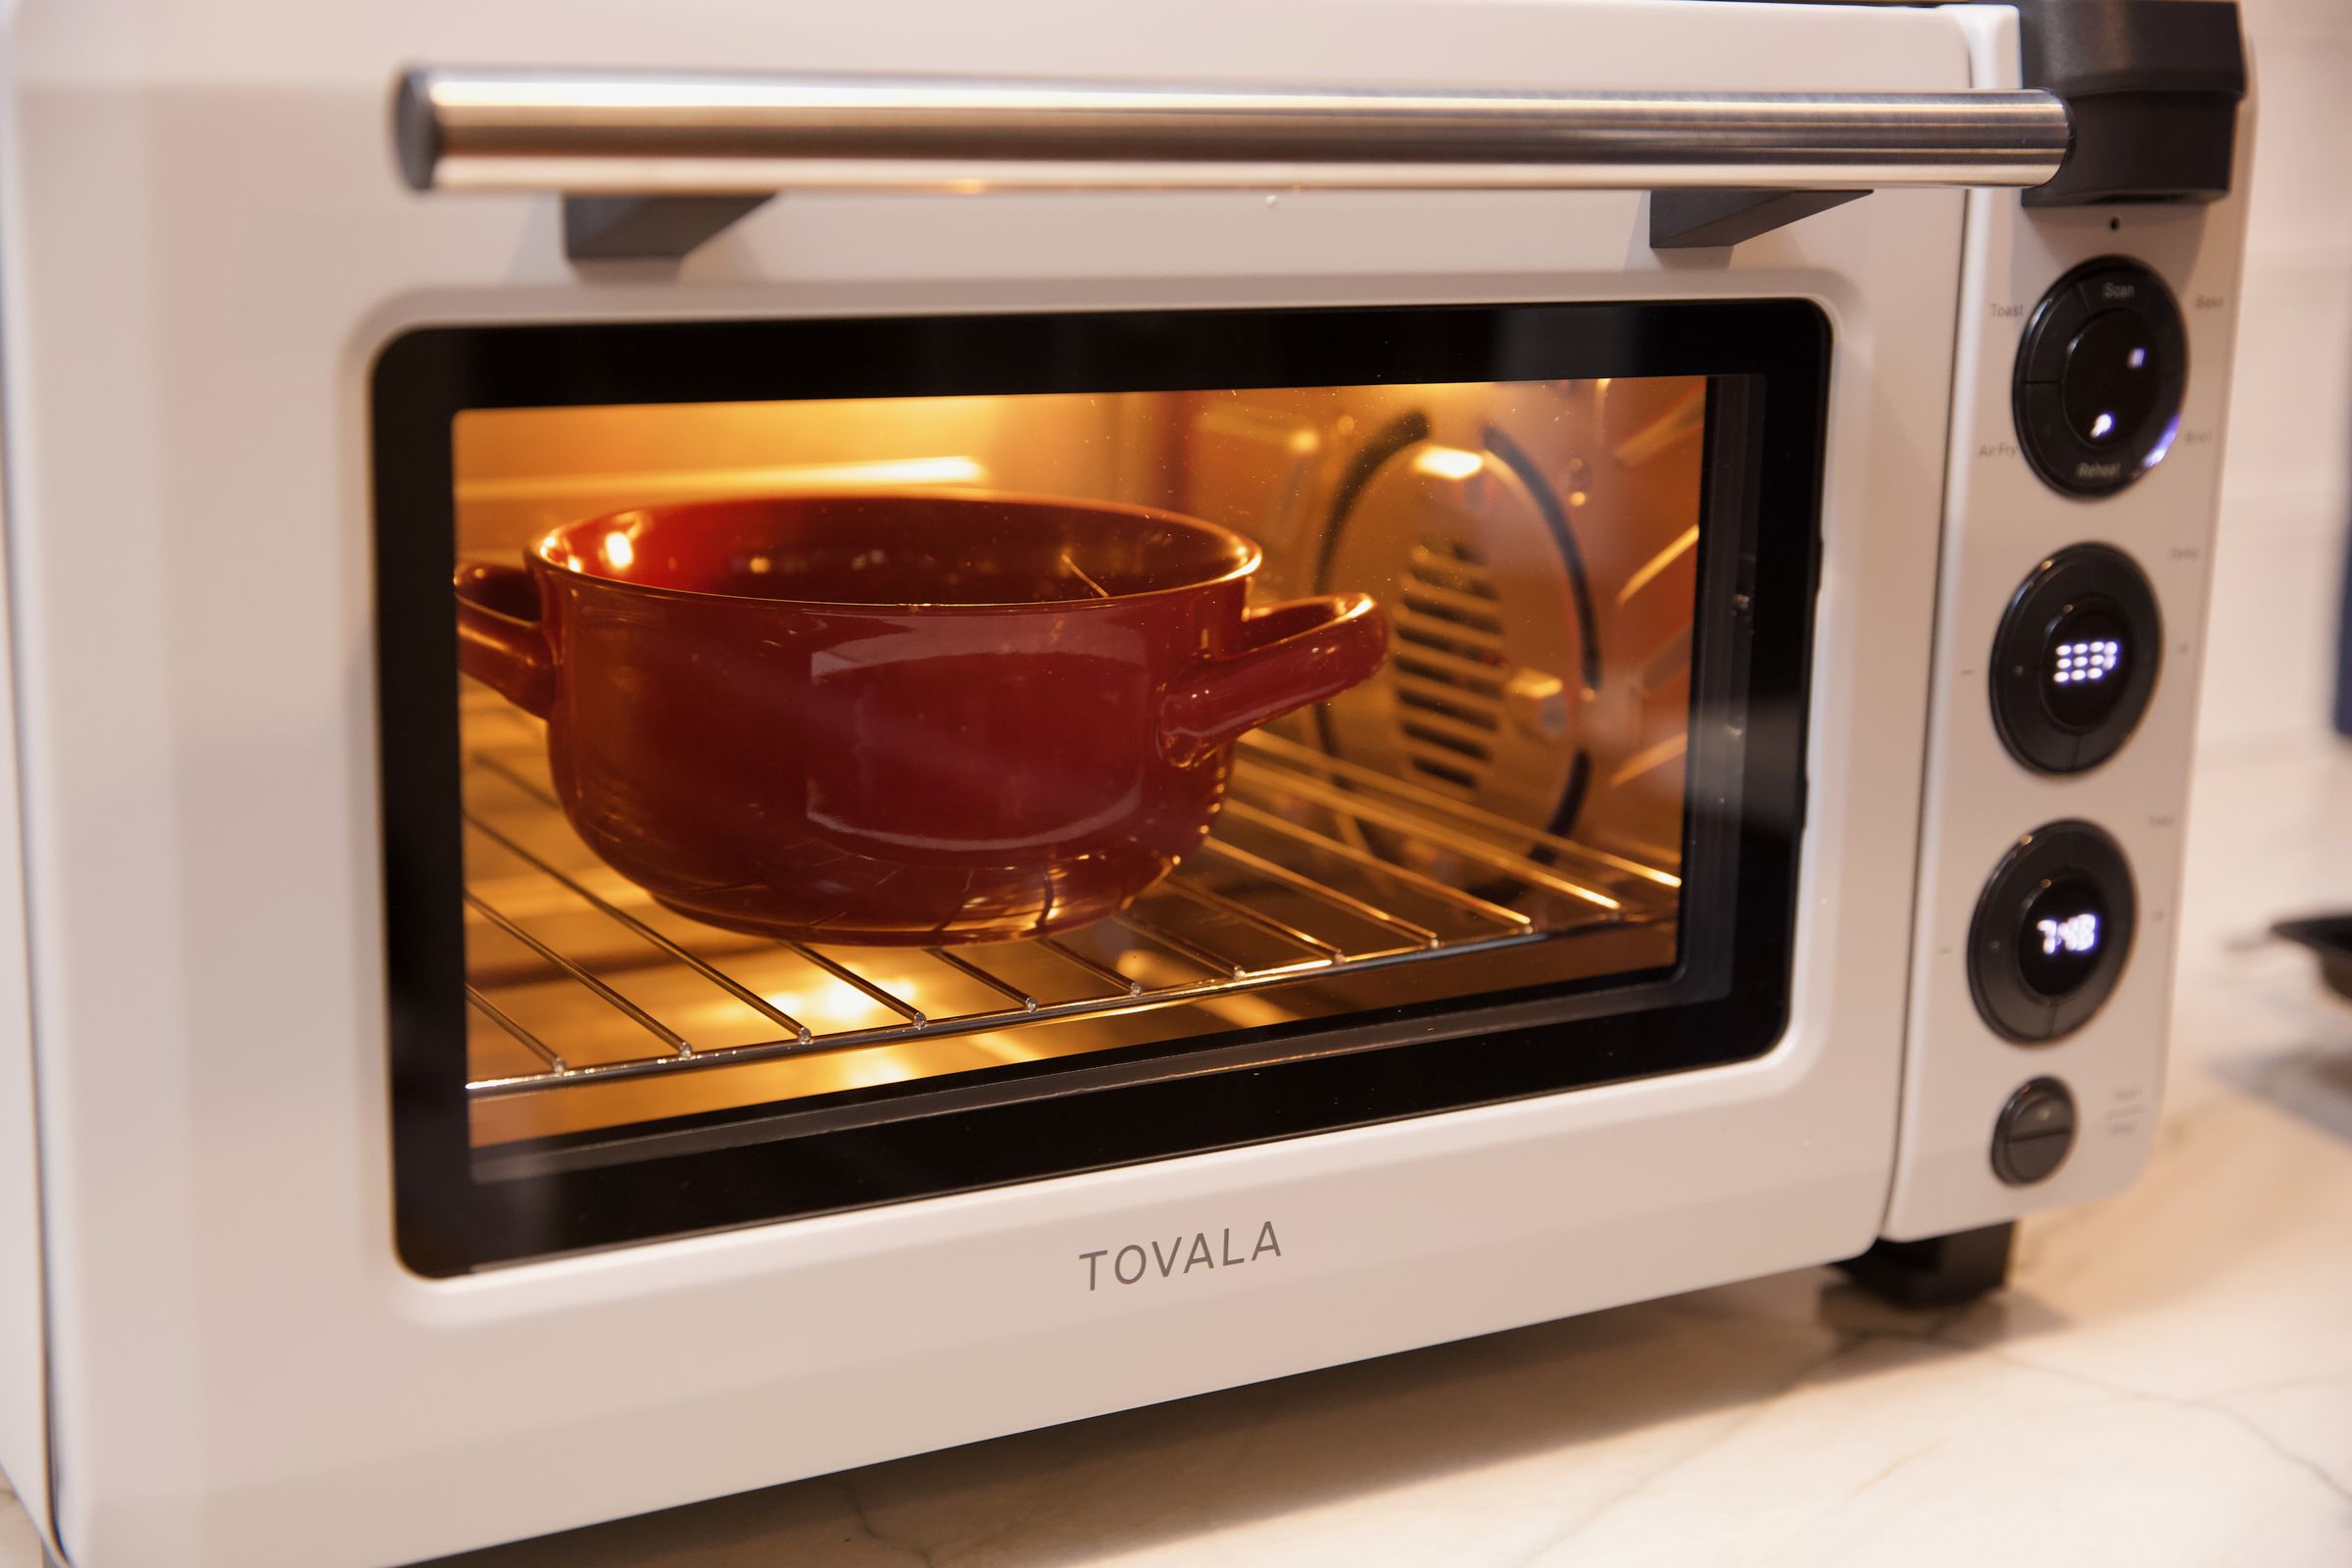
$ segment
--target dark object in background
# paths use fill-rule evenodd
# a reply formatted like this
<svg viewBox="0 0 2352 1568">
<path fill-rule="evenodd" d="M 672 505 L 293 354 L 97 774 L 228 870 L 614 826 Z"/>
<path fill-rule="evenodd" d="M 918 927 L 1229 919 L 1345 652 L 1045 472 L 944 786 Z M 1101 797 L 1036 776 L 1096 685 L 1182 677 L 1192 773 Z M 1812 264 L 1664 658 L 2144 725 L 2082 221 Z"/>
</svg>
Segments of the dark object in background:
<svg viewBox="0 0 2352 1568">
<path fill-rule="evenodd" d="M 2352 912 L 2278 922 L 2272 929 L 2275 935 L 2309 948 L 2318 956 L 2323 979 L 2332 990 L 2352 1001 Z"/>
</svg>

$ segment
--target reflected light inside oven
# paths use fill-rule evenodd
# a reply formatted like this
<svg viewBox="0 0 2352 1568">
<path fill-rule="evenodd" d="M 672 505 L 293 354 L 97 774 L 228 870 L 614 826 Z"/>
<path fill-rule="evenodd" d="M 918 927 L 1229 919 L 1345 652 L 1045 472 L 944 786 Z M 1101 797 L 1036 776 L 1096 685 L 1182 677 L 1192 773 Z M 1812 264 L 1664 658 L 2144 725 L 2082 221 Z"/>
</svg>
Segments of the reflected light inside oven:
<svg viewBox="0 0 2352 1568">
<path fill-rule="evenodd" d="M 970 457 L 949 456 L 890 461 L 801 466 L 799 476 L 813 484 L 976 484 L 986 481 L 989 472 L 984 466 Z"/>
<path fill-rule="evenodd" d="M 745 466 L 719 463 L 694 466 L 569 472 L 528 472 L 469 477 L 459 482 L 460 504 L 477 506 L 582 499 L 593 506 L 624 494 L 640 500 L 650 497 L 718 496 L 805 488 L 920 485 L 985 485 L 991 474 L 985 464 L 969 456 L 950 455 L 884 460 Z M 490 451 L 521 455 L 516 461 L 527 461 L 534 455 L 522 436 L 513 436 L 504 448 L 491 444 L 487 434 L 476 436 L 476 445 Z"/>
<path fill-rule="evenodd" d="M 1480 470 L 1485 461 L 1482 455 L 1462 449 L 1444 446 L 1428 446 L 1416 455 L 1413 465 L 1418 471 L 1436 477 L 1453 480 L 1466 479 Z"/>
<path fill-rule="evenodd" d="M 900 1082 L 926 1075 L 927 1069 L 921 1052 L 906 1047 L 869 1047 L 861 1050 L 838 1054 L 824 1063 L 828 1088 L 837 1091 L 870 1087 L 881 1084 Z"/>
<path fill-rule="evenodd" d="M 1699 527 L 1694 525 L 1676 538 L 1627 578 L 1616 599 L 1620 605 L 1629 603 L 1683 556 L 1698 545 Z"/>
<path fill-rule="evenodd" d="M 634 554 L 632 542 L 626 532 L 615 530 L 607 533 L 603 541 L 602 550 L 607 563 L 615 569 L 625 570 L 633 564 Z"/>
<path fill-rule="evenodd" d="M 892 1009 L 846 984 L 821 980 L 809 988 L 762 992 L 763 999 L 771 1005 L 819 1034 L 897 1024 L 902 1021 Z M 921 995 L 924 988 L 920 982 L 897 976 L 876 976 L 871 983 L 919 1011 L 926 1011 Z"/>
</svg>

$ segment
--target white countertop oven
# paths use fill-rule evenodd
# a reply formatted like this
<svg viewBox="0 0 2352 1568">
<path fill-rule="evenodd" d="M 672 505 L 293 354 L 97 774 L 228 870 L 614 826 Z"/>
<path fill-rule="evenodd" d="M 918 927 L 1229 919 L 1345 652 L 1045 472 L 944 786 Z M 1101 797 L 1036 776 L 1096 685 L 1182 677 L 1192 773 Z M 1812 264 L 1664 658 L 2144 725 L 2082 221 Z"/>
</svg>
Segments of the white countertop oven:
<svg viewBox="0 0 2352 1568">
<path fill-rule="evenodd" d="M 2145 1162 L 2160 1095 L 2183 807 L 2238 267 L 2244 69 L 2230 4 L 1898 8 L 1395 0 L 1099 9 L 461 6 L 214 13 L 128 2 L 11 9 L 0 44 L 0 309 L 8 592 L 0 1019 L 0 1461 L 64 1563 L 387 1565 L 1249 1381 L 1825 1260 L 1913 1299 L 1997 1286 L 2017 1216 L 2119 1190 Z"/>
</svg>

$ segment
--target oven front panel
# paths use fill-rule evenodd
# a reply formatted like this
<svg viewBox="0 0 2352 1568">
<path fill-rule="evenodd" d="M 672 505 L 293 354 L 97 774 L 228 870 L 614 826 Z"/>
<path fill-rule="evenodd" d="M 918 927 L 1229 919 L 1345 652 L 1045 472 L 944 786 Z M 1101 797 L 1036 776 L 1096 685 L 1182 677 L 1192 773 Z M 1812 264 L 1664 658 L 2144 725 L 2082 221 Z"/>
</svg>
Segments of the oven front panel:
<svg viewBox="0 0 2352 1568">
<path fill-rule="evenodd" d="M 388 899 L 404 1257 L 427 1272 L 1165 1156 L 1759 1054 L 1786 1023 L 1828 333 L 1806 302 L 969 318 L 412 331 L 385 350 L 373 385 Z M 1147 506 L 1235 529 L 1264 553 L 1251 586 L 1261 602 L 1368 591 L 1387 615 L 1387 667 L 1198 764 L 1225 776 L 1211 835 L 1114 910 L 1055 924 L 1053 897 L 1081 898 L 1090 854 L 1056 862 L 1054 833 L 1114 808 L 1154 776 L 1102 749 L 1137 670 L 1098 612 L 1152 562 L 1084 558 L 1116 519 L 1081 520 L 1042 585 L 1003 579 L 988 527 L 1004 493 Z M 600 688 L 586 636 L 634 636 L 646 600 L 566 629 L 550 723 L 453 671 L 452 562 L 514 562 L 549 529 L 591 518 L 597 568 L 664 569 L 679 517 L 646 508 L 796 498 L 792 531 L 752 547 L 722 614 L 817 571 L 813 505 L 858 509 L 850 567 L 1038 594 L 1045 609 L 880 614 L 842 635 L 762 612 L 755 674 L 697 645 L 666 662 L 632 646 Z M 709 823 L 667 821 L 647 778 L 687 774 L 710 811 L 758 794 L 758 810 L 676 881 L 663 858 Z M 879 895 L 937 871 L 946 885 L 928 929 L 869 931 Z M 871 530 L 943 497 L 951 504 L 886 563 Z M 729 912 L 755 897 L 828 925 L 783 934 Z M 1042 885 L 1031 932 L 962 935 Z M 1019 690 L 1026 716 L 976 711 L 975 682 Z M 667 678 L 648 712 L 611 712 Z M 819 681 L 854 682 L 846 716 Z M 1021 650 L 1042 620 L 1050 664 Z M 740 759 L 744 728 L 773 737 Z"/>
<path fill-rule="evenodd" d="M 642 14 L 419 2 L 337 19 L 265 6 L 240 29 L 164 4 L 11 12 L 7 115 L 9 506 L 59 1534 L 76 1568 L 220 1561 L 255 1568 L 393 1562 L 1852 1252 L 1877 1232 L 1892 1157 L 1963 197 L 1935 191 L 1878 193 L 1727 252 L 1651 253 L 1641 193 L 817 197 L 775 202 L 682 266 L 564 264 L 553 201 L 407 193 L 387 153 L 385 102 L 397 67 L 417 61 L 571 63 L 1282 80 L 1873 90 L 1967 86 L 1964 41 L 1946 17 L 1904 9 L 1513 3 L 1196 4 L 1105 28 L 1088 7 L 1038 6 L 1014 28 L 999 13 L 900 2 L 796 14 L 698 2 Z M 1826 317 L 1829 348 L 1813 660 L 1800 710 L 1808 790 L 1778 1044 L 1724 1065 L 1648 1075 L 1135 1163 L 430 1279 L 402 1262 L 387 925 L 372 371 L 411 331 L 991 317 L 1761 302 Z M 1204 1237 L 1223 1258 L 1226 1232 L 1254 1260 L 1089 1290 L 1085 1253 Z M 445 721 L 459 703 L 442 596 L 421 692 Z M 1708 353 L 1679 374 L 1768 373 Z M 1382 368 L 1272 383 L 1379 383 Z M 1501 379 L 1597 378 L 1574 362 Z M 463 1095 L 466 1065 L 449 1058 L 437 1093 Z"/>
</svg>

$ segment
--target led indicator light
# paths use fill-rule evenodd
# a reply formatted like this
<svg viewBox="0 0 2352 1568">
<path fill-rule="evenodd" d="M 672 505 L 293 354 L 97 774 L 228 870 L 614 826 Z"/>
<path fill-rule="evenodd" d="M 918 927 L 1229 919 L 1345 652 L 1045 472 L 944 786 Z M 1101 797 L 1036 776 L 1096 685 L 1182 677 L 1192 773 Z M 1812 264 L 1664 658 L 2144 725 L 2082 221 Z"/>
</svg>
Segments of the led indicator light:
<svg viewBox="0 0 2352 1568">
<path fill-rule="evenodd" d="M 2117 640 L 2093 640 L 2055 644 L 2053 650 L 2054 664 L 2051 673 L 2052 682 L 2060 685 L 2102 681 L 2120 665 L 2121 643 Z"/>
<path fill-rule="evenodd" d="M 2095 950 L 2099 941 L 2099 920 L 2096 914 L 2087 911 L 2062 920 L 2045 918 L 2035 921 L 2035 928 L 2041 934 L 2043 955 L 2055 955 L 2062 951 L 2074 954 L 2085 954 Z"/>
</svg>

